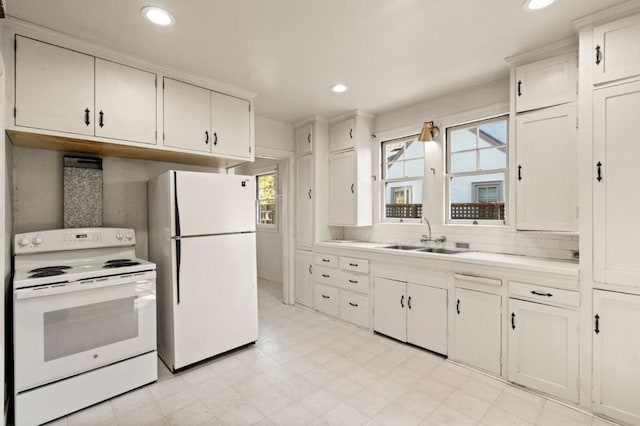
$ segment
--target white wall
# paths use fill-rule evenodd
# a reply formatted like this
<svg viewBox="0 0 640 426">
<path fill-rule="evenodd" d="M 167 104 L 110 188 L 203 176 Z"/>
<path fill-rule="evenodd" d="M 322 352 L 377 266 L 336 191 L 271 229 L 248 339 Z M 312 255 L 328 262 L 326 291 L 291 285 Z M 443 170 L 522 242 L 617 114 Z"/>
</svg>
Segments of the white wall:
<svg viewBox="0 0 640 426">
<path fill-rule="evenodd" d="M 510 79 L 505 78 L 461 90 L 457 92 L 408 107 L 380 114 L 376 117 L 373 170 L 379 170 L 380 144 L 383 140 L 419 133 L 423 121 L 435 121 L 440 127 L 441 133 L 437 140 L 424 145 L 427 164 L 424 194 L 423 213 L 431 222 L 434 237 L 444 233 L 448 238 L 447 246 L 452 246 L 457 242 L 469 243 L 471 249 L 485 251 L 555 258 L 572 259 L 573 250 L 578 250 L 578 236 L 531 232 L 518 232 L 507 226 L 451 225 L 445 225 L 444 156 L 443 146 L 445 127 L 502 113 L 508 113 Z M 411 244 L 419 243 L 422 234 L 426 232 L 426 224 L 379 223 L 380 213 L 380 181 L 379 176 L 374 185 L 374 223 L 373 227 L 345 228 L 344 238 L 381 242 Z M 509 200 L 512 207 L 515 200 Z"/>
<path fill-rule="evenodd" d="M 260 154 L 261 147 L 262 148 L 293 152 L 294 148 L 294 130 L 292 125 L 263 117 L 255 116 L 255 133 L 256 153 Z"/>
</svg>

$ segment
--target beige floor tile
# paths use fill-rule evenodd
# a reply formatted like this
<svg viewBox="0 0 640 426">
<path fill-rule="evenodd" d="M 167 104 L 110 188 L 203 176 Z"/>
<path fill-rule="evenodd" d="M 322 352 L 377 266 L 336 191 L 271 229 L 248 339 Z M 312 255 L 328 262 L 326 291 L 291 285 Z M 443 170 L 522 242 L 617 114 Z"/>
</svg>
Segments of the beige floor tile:
<svg viewBox="0 0 640 426">
<path fill-rule="evenodd" d="M 483 381 L 479 380 L 472 376 L 471 376 L 457 389 L 479 399 L 489 403 L 490 404 L 494 403 L 495 401 L 502 392 L 502 388 L 493 387 L 487 384 Z"/>
<path fill-rule="evenodd" d="M 420 425 L 422 418 L 398 404 L 393 402 L 386 406 L 375 415 L 372 419 L 384 425 L 395 426 L 409 426 Z"/>
<path fill-rule="evenodd" d="M 345 403 L 340 403 L 322 416 L 322 419 L 331 425 L 340 426 L 351 426 L 362 425 L 371 419 L 363 413 L 353 408 Z"/>
<path fill-rule="evenodd" d="M 176 412 L 182 410 L 191 405 L 201 402 L 196 393 L 191 388 L 185 391 L 172 394 L 156 401 L 158 406 L 165 417 Z"/>
<path fill-rule="evenodd" d="M 161 381 L 151 384 L 148 388 L 151 393 L 156 400 L 158 400 L 175 393 L 182 392 L 189 389 L 189 386 L 183 380 L 181 376 L 177 376 L 173 378 Z"/>
<path fill-rule="evenodd" d="M 325 389 L 317 389 L 317 390 L 304 397 L 299 401 L 301 405 L 318 416 L 321 416 L 337 405 L 342 401 Z"/>
<path fill-rule="evenodd" d="M 488 426 L 530 426 L 534 425 L 534 423 L 526 421 L 507 412 L 493 406 L 492 406 L 482 418 L 480 424 Z"/>
<path fill-rule="evenodd" d="M 545 401 L 543 398 L 536 396 L 525 391 L 508 386 L 499 396 L 494 403 L 493 406 L 531 423 L 535 423 L 541 412 Z"/>
<path fill-rule="evenodd" d="M 115 414 L 119 425 L 126 426 L 133 426 L 157 424 L 163 424 L 165 423 L 163 414 L 155 401 L 154 401 L 141 405 L 137 406 L 127 411 Z"/>
<path fill-rule="evenodd" d="M 345 377 L 340 377 L 336 379 L 331 381 L 324 385 L 325 389 L 333 394 L 338 398 L 343 400 L 349 398 L 357 392 L 363 389 L 363 386 Z"/>
<path fill-rule="evenodd" d="M 254 395 L 247 398 L 249 402 L 261 412 L 266 415 L 274 411 L 282 408 L 291 404 L 293 400 L 278 390 L 277 389 L 273 389 L 260 395 Z"/>
<path fill-rule="evenodd" d="M 206 407 L 204 403 L 200 402 L 200 403 L 195 404 L 167 416 L 166 420 L 168 425 L 177 426 L 216 425 L 221 424 Z"/>
<path fill-rule="evenodd" d="M 443 401 L 451 395 L 456 389 L 441 382 L 428 378 L 426 378 L 418 382 L 410 388 L 419 391 L 417 392 L 422 392 L 439 401 Z"/>
<path fill-rule="evenodd" d="M 134 390 L 109 400 L 116 415 L 132 409 L 155 401 L 147 386 L 144 388 Z"/>
<path fill-rule="evenodd" d="M 250 425 L 262 420 L 265 416 L 257 409 L 253 405 L 246 403 L 227 411 L 226 413 L 220 416 L 216 416 L 223 424 L 242 425 Z"/>
<path fill-rule="evenodd" d="M 236 409 L 241 406 L 245 405 L 247 401 L 243 395 L 231 388 L 217 392 L 219 393 L 211 395 L 205 399 L 203 401 L 211 413 L 217 417 L 221 417 L 229 411 Z"/>
<path fill-rule="evenodd" d="M 440 401 L 430 396 L 425 392 L 419 391 L 415 389 L 411 389 L 406 392 L 395 399 L 395 402 L 406 409 L 410 411 L 420 418 L 424 418 L 430 414 L 440 405 Z"/>
<path fill-rule="evenodd" d="M 453 425 L 458 426 L 469 426 L 476 425 L 476 421 L 453 409 L 443 404 L 442 404 L 432 412 L 422 423 L 424 425 L 436 425 L 449 426 Z"/>
<path fill-rule="evenodd" d="M 368 389 L 363 389 L 352 396 L 346 401 L 348 405 L 360 411 L 370 417 L 374 416 L 383 408 L 391 402 L 391 400 Z"/>
<path fill-rule="evenodd" d="M 477 421 L 479 421 L 489 409 L 491 405 L 490 403 L 474 397 L 464 392 L 457 390 L 443 402 L 447 406 Z"/>
<path fill-rule="evenodd" d="M 110 403 L 108 401 L 92 406 L 72 414 L 67 417 L 66 421 L 69 426 L 99 425 L 107 423 L 109 421 L 115 420 L 115 413 Z"/>
</svg>

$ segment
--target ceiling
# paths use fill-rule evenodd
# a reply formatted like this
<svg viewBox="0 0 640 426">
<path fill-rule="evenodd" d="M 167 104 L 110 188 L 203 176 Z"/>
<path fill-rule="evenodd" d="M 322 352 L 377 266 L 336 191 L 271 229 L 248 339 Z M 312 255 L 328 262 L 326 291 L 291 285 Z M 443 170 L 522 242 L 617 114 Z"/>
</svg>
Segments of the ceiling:
<svg viewBox="0 0 640 426">
<path fill-rule="evenodd" d="M 383 112 L 506 75 L 508 70 L 503 58 L 573 35 L 572 20 L 616 4 L 622 0 L 561 0 L 547 9 L 533 13 L 524 11 L 520 0 L 109 0 L 6 0 L 7 14 L 136 56 L 199 74 L 256 92 L 256 114 L 291 123 L 315 115 L 328 117 L 357 108 L 373 113 Z M 142 18 L 140 11 L 144 5 L 156 5 L 170 10 L 177 20 L 174 27 L 156 27 Z M 345 82 L 351 89 L 343 94 L 333 94 L 328 87 L 336 82 Z"/>
</svg>

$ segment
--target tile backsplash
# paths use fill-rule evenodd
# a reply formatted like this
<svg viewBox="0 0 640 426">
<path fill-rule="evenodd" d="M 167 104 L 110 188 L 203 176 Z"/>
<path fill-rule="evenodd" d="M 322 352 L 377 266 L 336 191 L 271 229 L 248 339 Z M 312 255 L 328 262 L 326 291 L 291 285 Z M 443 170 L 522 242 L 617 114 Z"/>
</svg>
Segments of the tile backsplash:
<svg viewBox="0 0 640 426">
<path fill-rule="evenodd" d="M 507 227 L 489 226 L 432 225 L 432 234 L 433 238 L 443 235 L 447 236 L 447 242 L 440 245 L 449 248 L 455 248 L 455 242 L 468 243 L 470 250 L 560 259 L 575 259 L 573 254 L 579 250 L 579 237 L 574 234 L 570 234 L 516 231 Z M 420 237 L 428 231 L 426 225 L 410 224 L 382 224 L 371 227 L 355 228 L 344 228 L 344 239 L 389 243 L 409 244 L 413 245 L 420 244 Z M 427 244 L 436 245 L 432 241 Z"/>
</svg>

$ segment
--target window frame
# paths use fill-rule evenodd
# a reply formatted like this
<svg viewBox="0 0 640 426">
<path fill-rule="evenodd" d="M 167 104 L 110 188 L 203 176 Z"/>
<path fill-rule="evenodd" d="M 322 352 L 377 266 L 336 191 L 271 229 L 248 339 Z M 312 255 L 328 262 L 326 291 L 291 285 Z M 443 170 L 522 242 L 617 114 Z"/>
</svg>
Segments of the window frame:
<svg viewBox="0 0 640 426">
<path fill-rule="evenodd" d="M 409 159 L 414 160 L 422 159 L 424 163 L 424 172 L 422 176 L 418 176 L 397 178 L 386 179 L 386 174 L 387 160 L 384 151 L 385 144 L 391 142 L 397 142 L 401 141 L 406 142 L 414 138 L 417 143 L 424 143 L 417 140 L 419 133 L 410 132 L 412 133 L 401 136 L 386 138 L 380 141 L 378 148 L 378 153 L 380 156 L 379 164 L 380 168 L 379 203 L 379 223 L 386 224 L 421 224 L 422 218 L 408 218 L 386 217 L 386 204 L 385 200 L 386 192 L 386 187 L 388 183 L 397 183 L 417 181 L 420 180 L 422 184 L 422 192 L 421 197 L 423 201 L 422 206 L 423 215 L 424 217 L 425 181 L 427 166 L 426 155 L 426 151 L 423 147 L 423 156 Z M 411 186 L 407 185 L 396 189 L 404 189 Z M 412 193 L 410 197 L 414 198 L 416 194 Z"/>
<path fill-rule="evenodd" d="M 510 117 L 509 113 L 501 113 L 454 124 L 447 125 L 444 132 L 444 140 L 445 148 L 443 151 L 445 158 L 444 164 L 445 168 L 444 178 L 445 206 L 445 224 L 449 225 L 508 226 L 510 210 L 509 189 L 510 146 L 512 142 L 510 139 Z M 468 172 L 451 173 L 451 150 L 450 135 L 452 131 L 466 128 L 477 127 L 499 121 L 505 121 L 507 128 L 506 127 L 507 142 L 505 148 L 506 156 L 504 168 L 490 169 L 480 171 L 476 170 Z M 503 194 L 504 202 L 504 220 L 498 219 L 451 219 L 451 181 L 456 177 L 490 175 L 504 173 L 504 179 L 500 188 Z M 459 152 L 469 152 L 474 151 L 478 152 L 485 149 L 495 149 L 493 148 L 476 148 L 472 150 L 464 150 Z M 489 181 L 493 184 L 501 181 Z M 479 155 L 476 159 L 477 165 L 479 161 Z"/>
<path fill-rule="evenodd" d="M 255 174 L 256 184 L 256 194 L 255 221 L 257 229 L 266 230 L 277 232 L 279 228 L 279 215 L 278 194 L 279 178 L 277 169 L 272 169 L 272 170 L 260 172 Z M 275 196 L 272 198 L 265 198 L 261 200 L 274 200 L 274 211 L 275 215 L 273 224 L 264 224 L 260 222 L 260 195 L 259 181 L 261 176 L 273 175 L 275 178 Z"/>
</svg>

